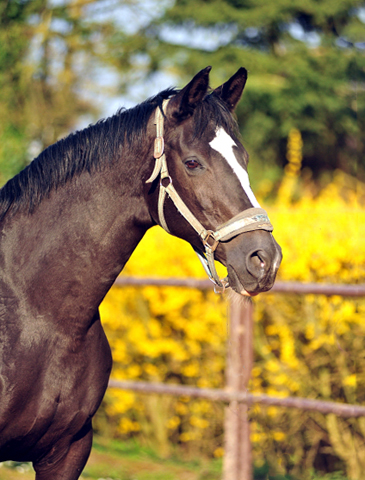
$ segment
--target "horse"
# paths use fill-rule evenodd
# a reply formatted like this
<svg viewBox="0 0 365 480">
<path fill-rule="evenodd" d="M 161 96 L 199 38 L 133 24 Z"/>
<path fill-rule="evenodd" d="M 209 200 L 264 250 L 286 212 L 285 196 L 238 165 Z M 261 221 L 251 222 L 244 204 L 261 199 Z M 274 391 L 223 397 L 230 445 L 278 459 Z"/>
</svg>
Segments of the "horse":
<svg viewBox="0 0 365 480">
<path fill-rule="evenodd" d="M 281 251 L 272 234 L 272 225 L 251 190 L 247 172 L 248 155 L 241 142 L 234 113 L 247 79 L 247 71 L 242 67 L 226 82 L 214 90 L 209 87 L 210 66 L 200 71 L 183 89 L 169 88 L 129 110 L 122 109 L 112 116 L 60 140 L 46 149 L 0 190 L 0 358 L 0 460 L 32 462 L 37 480 L 77 480 L 88 460 L 92 444 L 92 421 L 106 390 L 112 364 L 111 351 L 100 321 L 98 307 L 147 230 L 156 225 L 162 226 L 171 234 L 189 242 L 200 256 L 209 276 L 218 288 L 230 288 L 243 295 L 255 295 L 272 287 L 281 259 Z M 228 278 L 219 280 L 214 265 L 215 259 L 227 266 Z"/>
</svg>

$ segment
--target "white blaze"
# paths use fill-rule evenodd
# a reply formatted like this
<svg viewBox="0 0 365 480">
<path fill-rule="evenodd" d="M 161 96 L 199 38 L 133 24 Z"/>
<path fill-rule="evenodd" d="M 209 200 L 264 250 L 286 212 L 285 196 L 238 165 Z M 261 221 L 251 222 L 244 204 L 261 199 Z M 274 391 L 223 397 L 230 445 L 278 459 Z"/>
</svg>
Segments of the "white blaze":
<svg viewBox="0 0 365 480">
<path fill-rule="evenodd" d="M 253 206 L 260 208 L 259 204 L 255 197 L 250 185 L 248 174 L 244 168 L 239 164 L 236 157 L 234 153 L 233 147 L 237 145 L 233 140 L 226 132 L 222 127 L 218 127 L 215 138 L 209 143 L 211 147 L 222 155 L 231 167 L 233 171 L 236 175 L 240 182 L 242 187 L 250 201 Z"/>
</svg>

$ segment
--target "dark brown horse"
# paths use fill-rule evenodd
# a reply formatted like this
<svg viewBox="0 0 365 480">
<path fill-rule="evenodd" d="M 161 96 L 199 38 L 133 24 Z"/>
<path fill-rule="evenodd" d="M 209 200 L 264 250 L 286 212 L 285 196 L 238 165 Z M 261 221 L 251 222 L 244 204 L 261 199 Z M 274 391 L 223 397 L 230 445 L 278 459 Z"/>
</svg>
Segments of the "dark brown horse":
<svg viewBox="0 0 365 480">
<path fill-rule="evenodd" d="M 281 252 L 271 233 L 272 228 L 265 213 L 259 206 L 250 188 L 246 171 L 248 156 L 240 142 L 232 114 L 241 96 L 247 78 L 246 69 L 241 69 L 227 82 L 212 92 L 208 88 L 210 66 L 197 74 L 183 90 L 165 90 L 143 103 L 64 139 L 49 147 L 24 170 L 0 189 L 0 266 L 0 460 L 33 461 L 37 480 L 77 480 L 89 456 L 92 442 L 92 419 L 103 397 L 107 385 L 112 363 L 110 349 L 99 319 L 98 306 L 147 230 L 157 224 L 190 243 L 202 256 L 207 255 L 206 270 L 218 285 L 230 285 L 235 291 L 252 295 L 271 288 L 281 259 Z M 216 277 L 213 255 L 228 268 L 228 280 L 223 282 Z"/>
</svg>

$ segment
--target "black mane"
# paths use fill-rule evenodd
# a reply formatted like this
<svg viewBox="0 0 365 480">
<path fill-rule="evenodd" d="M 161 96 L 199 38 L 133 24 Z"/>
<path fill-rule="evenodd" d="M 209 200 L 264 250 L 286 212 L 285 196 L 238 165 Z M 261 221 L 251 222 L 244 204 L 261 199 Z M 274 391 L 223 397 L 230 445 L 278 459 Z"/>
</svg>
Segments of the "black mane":
<svg viewBox="0 0 365 480">
<path fill-rule="evenodd" d="M 109 166 L 117 156 L 125 142 L 140 144 L 143 140 L 149 118 L 157 106 L 162 107 L 162 101 L 178 93 L 177 89 L 170 88 L 161 92 L 133 108 L 126 110 L 122 109 L 113 116 L 98 122 L 82 130 L 71 134 L 48 147 L 23 170 L 4 185 L 0 190 L 0 222 L 10 210 L 13 214 L 24 206 L 30 212 L 53 190 L 63 185 L 74 177 L 85 171 L 91 172 Z M 237 134 L 237 125 L 227 108 L 214 93 L 205 96 L 204 102 L 199 104 L 194 113 L 196 137 L 203 133 L 209 122 L 213 120 L 217 126 L 221 124 L 230 134 Z"/>
</svg>

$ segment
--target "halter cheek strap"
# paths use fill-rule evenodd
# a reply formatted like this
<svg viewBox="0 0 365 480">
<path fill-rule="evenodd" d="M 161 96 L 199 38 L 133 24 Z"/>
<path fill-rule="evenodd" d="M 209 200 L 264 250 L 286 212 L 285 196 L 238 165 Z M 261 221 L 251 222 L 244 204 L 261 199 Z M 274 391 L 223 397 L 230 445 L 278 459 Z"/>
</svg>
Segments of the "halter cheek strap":
<svg viewBox="0 0 365 480">
<path fill-rule="evenodd" d="M 268 218 L 266 211 L 260 208 L 250 208 L 241 212 L 230 220 L 218 227 L 216 231 L 208 230 L 204 227 L 188 208 L 179 195 L 173 185 L 172 180 L 169 174 L 164 149 L 164 141 L 163 137 L 164 131 L 163 116 L 162 111 L 165 112 L 169 100 L 165 100 L 162 106 L 162 110 L 158 107 L 155 114 L 156 136 L 154 147 L 154 156 L 156 160 L 153 172 L 146 183 L 151 183 L 160 175 L 160 186 L 158 204 L 158 215 L 161 226 L 170 234 L 164 215 L 164 205 L 167 194 L 171 199 L 180 213 L 197 232 L 203 244 L 204 251 L 193 247 L 207 274 L 214 284 L 224 290 L 229 284 L 227 279 L 219 279 L 214 262 L 214 252 L 220 242 L 229 240 L 235 236 L 245 232 L 257 230 L 265 230 L 270 232 L 274 229 Z"/>
</svg>

